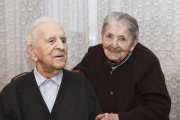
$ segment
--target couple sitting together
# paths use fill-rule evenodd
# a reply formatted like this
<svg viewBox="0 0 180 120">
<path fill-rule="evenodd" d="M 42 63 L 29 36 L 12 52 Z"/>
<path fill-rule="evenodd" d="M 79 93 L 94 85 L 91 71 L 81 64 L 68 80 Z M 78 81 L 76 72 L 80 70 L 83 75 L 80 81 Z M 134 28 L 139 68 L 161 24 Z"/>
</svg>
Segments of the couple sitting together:
<svg viewBox="0 0 180 120">
<path fill-rule="evenodd" d="M 113 12 L 104 19 L 102 30 L 102 44 L 97 45 L 89 48 L 87 53 L 79 64 L 72 69 L 75 70 L 79 70 L 83 72 L 85 76 L 64 69 L 67 58 L 67 39 L 64 31 L 57 21 L 51 18 L 39 18 L 28 25 L 25 35 L 27 45 L 26 50 L 29 55 L 36 63 L 34 70 L 14 80 L 4 87 L 0 94 L 0 120 L 169 120 L 169 116 L 171 104 L 171 100 L 166 87 L 165 80 L 158 58 L 146 47 L 139 43 L 139 28 L 136 19 L 129 15 L 121 12 Z"/>
</svg>

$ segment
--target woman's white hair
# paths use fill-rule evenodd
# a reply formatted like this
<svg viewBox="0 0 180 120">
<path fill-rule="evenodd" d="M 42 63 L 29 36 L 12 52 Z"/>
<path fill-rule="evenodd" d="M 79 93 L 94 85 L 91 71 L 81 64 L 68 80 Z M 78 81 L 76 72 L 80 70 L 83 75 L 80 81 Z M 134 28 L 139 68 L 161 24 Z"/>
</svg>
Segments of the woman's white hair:
<svg viewBox="0 0 180 120">
<path fill-rule="evenodd" d="M 137 20 L 128 14 L 121 12 L 117 12 L 115 11 L 111 13 L 112 14 L 107 15 L 105 19 L 104 20 L 102 29 L 101 34 L 102 32 L 102 37 L 105 33 L 105 28 L 107 24 L 114 24 L 119 23 L 117 24 L 122 25 L 128 29 L 131 33 L 132 44 L 134 42 L 135 38 L 138 38 L 139 36 L 139 28 Z"/>
<path fill-rule="evenodd" d="M 25 35 L 26 44 L 29 45 L 27 44 L 32 44 L 36 45 L 37 44 L 37 40 L 39 36 L 39 26 L 44 23 L 54 23 L 59 24 L 59 22 L 55 19 L 47 17 L 44 17 L 37 19 L 28 24 L 26 28 Z"/>
</svg>

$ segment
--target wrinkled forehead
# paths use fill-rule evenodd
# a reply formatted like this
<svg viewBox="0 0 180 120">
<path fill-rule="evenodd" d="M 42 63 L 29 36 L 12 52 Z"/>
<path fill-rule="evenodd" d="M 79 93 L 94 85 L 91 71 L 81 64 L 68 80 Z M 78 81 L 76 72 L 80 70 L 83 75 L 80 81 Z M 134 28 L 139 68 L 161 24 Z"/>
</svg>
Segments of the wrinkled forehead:
<svg viewBox="0 0 180 120">
<path fill-rule="evenodd" d="M 105 28 L 106 30 L 106 34 L 108 32 L 112 32 L 118 34 L 125 34 L 130 35 L 130 30 L 125 26 L 117 24 L 107 24 Z"/>
<path fill-rule="evenodd" d="M 43 23 L 39 25 L 39 30 L 40 36 L 42 36 L 46 38 L 51 37 L 51 36 L 54 37 L 61 36 L 65 36 L 65 33 L 63 29 L 59 24 L 55 23 Z"/>
</svg>

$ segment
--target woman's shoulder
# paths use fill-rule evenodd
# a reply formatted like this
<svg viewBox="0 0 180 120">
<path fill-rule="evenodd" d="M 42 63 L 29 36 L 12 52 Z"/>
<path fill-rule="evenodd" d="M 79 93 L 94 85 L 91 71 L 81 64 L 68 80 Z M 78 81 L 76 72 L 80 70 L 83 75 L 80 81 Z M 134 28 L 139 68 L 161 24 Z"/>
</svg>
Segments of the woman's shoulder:
<svg viewBox="0 0 180 120">
<path fill-rule="evenodd" d="M 98 44 L 94 46 L 91 46 L 89 47 L 88 52 L 90 51 L 91 52 L 103 51 L 103 45 L 102 44 Z"/>
<path fill-rule="evenodd" d="M 144 58 L 157 59 L 157 57 L 151 50 L 140 43 L 138 43 L 135 48 L 133 52 L 135 53 L 133 54 L 135 54 L 141 58 L 143 57 Z"/>
</svg>

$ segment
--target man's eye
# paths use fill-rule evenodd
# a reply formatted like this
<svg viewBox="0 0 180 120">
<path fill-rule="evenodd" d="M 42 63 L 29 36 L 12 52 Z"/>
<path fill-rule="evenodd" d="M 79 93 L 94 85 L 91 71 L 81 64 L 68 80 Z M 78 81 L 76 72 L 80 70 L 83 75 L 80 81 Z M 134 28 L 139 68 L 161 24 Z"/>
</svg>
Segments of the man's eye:
<svg viewBox="0 0 180 120">
<path fill-rule="evenodd" d="M 49 42 L 53 42 L 54 40 L 55 39 L 50 39 Z"/>
<path fill-rule="evenodd" d="M 65 38 L 61 38 L 61 41 L 64 43 L 66 43 L 66 39 Z"/>
</svg>

